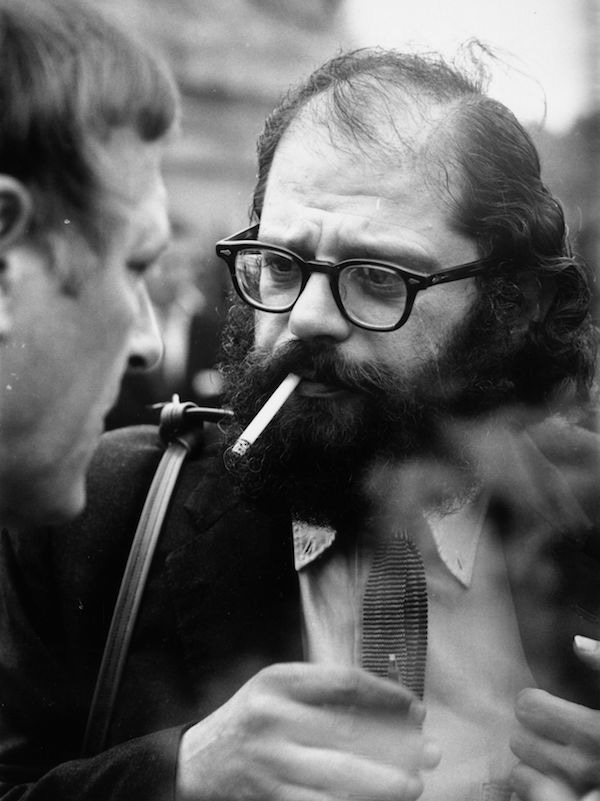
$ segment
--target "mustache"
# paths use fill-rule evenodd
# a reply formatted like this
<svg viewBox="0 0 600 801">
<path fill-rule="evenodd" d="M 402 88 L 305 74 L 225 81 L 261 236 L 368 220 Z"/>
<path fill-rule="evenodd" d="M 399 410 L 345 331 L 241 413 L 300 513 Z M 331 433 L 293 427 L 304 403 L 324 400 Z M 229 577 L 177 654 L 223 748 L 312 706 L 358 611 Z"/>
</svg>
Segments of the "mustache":
<svg viewBox="0 0 600 801">
<path fill-rule="evenodd" d="M 351 362 L 337 351 L 335 346 L 324 346 L 298 340 L 283 344 L 274 352 L 269 353 L 256 350 L 247 356 L 248 366 L 252 371 L 261 375 L 261 383 L 266 391 L 270 388 L 274 389 L 290 372 L 297 373 L 313 381 L 333 385 L 356 392 L 372 395 L 379 395 L 397 387 L 398 377 L 381 365 L 373 363 Z"/>
</svg>

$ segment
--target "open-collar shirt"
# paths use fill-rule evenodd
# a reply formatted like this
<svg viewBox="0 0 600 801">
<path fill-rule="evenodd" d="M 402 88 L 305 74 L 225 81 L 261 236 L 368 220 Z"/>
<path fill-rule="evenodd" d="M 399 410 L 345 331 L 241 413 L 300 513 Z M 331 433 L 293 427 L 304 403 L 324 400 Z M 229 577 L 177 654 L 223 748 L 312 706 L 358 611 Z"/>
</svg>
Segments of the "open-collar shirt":
<svg viewBox="0 0 600 801">
<path fill-rule="evenodd" d="M 507 746 L 514 723 L 513 706 L 518 690 L 535 684 L 524 657 L 502 549 L 486 523 L 487 499 L 482 497 L 447 515 L 428 514 L 417 527 L 407 532 L 419 547 L 424 561 L 428 588 L 429 614 L 425 702 L 427 710 L 424 732 L 436 740 L 444 753 L 437 769 L 424 775 L 425 787 L 422 801 L 505 801 L 511 797 L 505 781 L 515 760 Z M 294 550 L 301 591 L 305 656 L 312 662 L 360 665 L 362 603 L 373 550 L 359 541 L 351 548 L 336 547 L 336 533 L 331 529 L 298 522 L 294 523 Z"/>
</svg>

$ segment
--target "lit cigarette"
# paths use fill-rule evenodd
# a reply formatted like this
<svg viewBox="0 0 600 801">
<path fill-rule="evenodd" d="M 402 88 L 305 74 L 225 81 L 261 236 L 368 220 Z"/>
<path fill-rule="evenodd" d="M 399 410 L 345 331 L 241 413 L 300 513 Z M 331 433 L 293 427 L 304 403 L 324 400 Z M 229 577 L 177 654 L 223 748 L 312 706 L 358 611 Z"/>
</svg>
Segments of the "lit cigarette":
<svg viewBox="0 0 600 801">
<path fill-rule="evenodd" d="M 301 379 L 298 375 L 290 372 L 269 398 L 230 449 L 231 453 L 237 456 L 243 456 L 264 430 L 295 389 Z"/>
</svg>

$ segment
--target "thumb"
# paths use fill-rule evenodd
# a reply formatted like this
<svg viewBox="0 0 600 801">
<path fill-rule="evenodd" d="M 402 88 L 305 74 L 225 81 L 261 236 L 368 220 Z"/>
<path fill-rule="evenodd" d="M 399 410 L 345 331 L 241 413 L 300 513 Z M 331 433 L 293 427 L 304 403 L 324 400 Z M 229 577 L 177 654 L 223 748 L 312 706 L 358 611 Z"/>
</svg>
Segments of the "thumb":
<svg viewBox="0 0 600 801">
<path fill-rule="evenodd" d="M 600 672 L 600 641 L 596 640 L 577 634 L 574 638 L 574 649 L 579 658 L 589 667 Z"/>
</svg>

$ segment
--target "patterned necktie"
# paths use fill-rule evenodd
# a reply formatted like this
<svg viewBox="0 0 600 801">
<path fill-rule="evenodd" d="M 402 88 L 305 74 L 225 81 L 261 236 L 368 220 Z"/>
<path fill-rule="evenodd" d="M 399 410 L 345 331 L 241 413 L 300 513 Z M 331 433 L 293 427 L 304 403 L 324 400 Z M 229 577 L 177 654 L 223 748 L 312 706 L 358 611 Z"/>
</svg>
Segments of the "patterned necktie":
<svg viewBox="0 0 600 801">
<path fill-rule="evenodd" d="M 367 582 L 363 607 L 362 666 L 375 674 L 385 676 L 389 674 L 389 665 L 397 665 L 402 683 L 414 692 L 419 698 L 423 699 L 426 660 L 428 604 L 424 566 L 419 551 L 407 536 L 399 534 L 381 544 L 376 551 Z"/>
</svg>

